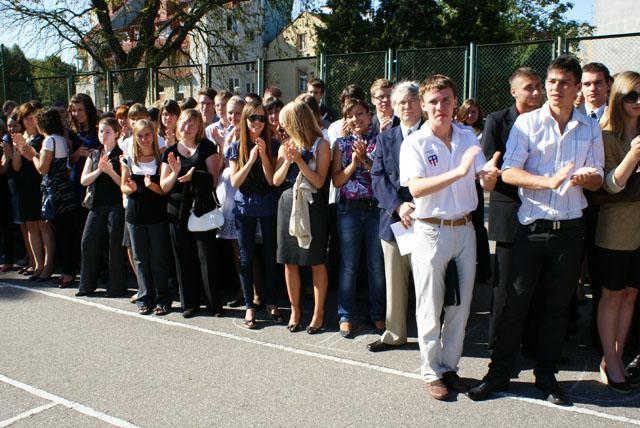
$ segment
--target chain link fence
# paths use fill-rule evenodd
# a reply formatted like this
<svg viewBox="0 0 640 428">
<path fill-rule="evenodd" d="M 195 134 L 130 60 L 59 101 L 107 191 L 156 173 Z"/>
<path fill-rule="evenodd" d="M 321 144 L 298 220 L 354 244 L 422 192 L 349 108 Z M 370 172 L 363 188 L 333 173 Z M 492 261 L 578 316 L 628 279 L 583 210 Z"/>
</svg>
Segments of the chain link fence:
<svg viewBox="0 0 640 428">
<path fill-rule="evenodd" d="M 430 75 L 435 74 L 442 74 L 453 78 L 458 86 L 459 98 L 461 102 L 467 92 L 467 81 L 468 47 L 454 47 L 450 48 L 435 48 L 423 49 L 401 50 L 397 50 L 395 74 L 397 81 L 412 80 L 420 82 Z"/>
<path fill-rule="evenodd" d="M 132 69 L 109 71 L 111 87 L 110 89 L 113 97 L 113 101 L 112 105 L 116 107 L 126 102 L 131 101 L 148 105 L 152 104 L 153 100 L 149 96 L 149 85 L 153 83 L 150 82 L 149 69 L 147 68 Z"/>
<path fill-rule="evenodd" d="M 537 71 L 542 81 L 546 78 L 546 69 L 555 56 L 555 43 L 551 40 L 544 41 L 506 44 L 477 45 L 477 71 L 475 85 L 470 93 L 474 94 L 484 112 L 488 113 L 506 108 L 514 102 L 510 92 L 509 77 L 519 67 L 528 66 Z"/>
<path fill-rule="evenodd" d="M 92 98 L 97 109 L 103 111 L 107 111 L 109 108 L 109 94 L 107 84 L 107 78 L 105 73 L 96 73 L 89 72 L 85 73 L 81 73 L 71 76 L 73 87 L 72 95 L 76 93 L 84 93 L 88 95 Z"/>
<path fill-rule="evenodd" d="M 289 100 L 293 99 L 299 94 L 306 91 L 307 82 L 320 76 L 318 64 L 318 57 L 305 57 L 265 60 L 264 63 L 264 88 L 272 86 L 279 87 L 282 91 L 284 100 Z"/>
<path fill-rule="evenodd" d="M 155 96 L 156 101 L 163 101 L 169 99 L 178 100 L 182 100 L 188 97 L 192 97 L 196 98 L 197 93 L 201 87 L 206 86 L 206 77 L 203 69 L 201 65 L 185 65 L 183 66 L 175 66 L 161 67 L 155 70 L 155 80 L 154 84 Z"/>
<path fill-rule="evenodd" d="M 90 95 L 100 110 L 106 110 L 131 100 L 151 105 L 157 101 L 171 98 L 179 100 L 194 95 L 205 85 L 239 94 L 259 91 L 270 86 L 279 86 L 283 92 L 283 100 L 287 102 L 306 89 L 306 83 L 313 78 L 322 77 L 326 83 L 325 102 L 335 118 L 340 114 L 339 97 L 343 87 L 354 83 L 360 85 L 368 95 L 369 86 L 377 78 L 385 77 L 397 80 L 423 80 L 426 76 L 436 73 L 451 76 L 458 84 L 460 99 L 471 96 L 477 99 L 485 113 L 506 108 L 513 103 L 509 88 L 508 78 L 517 67 L 526 66 L 534 68 L 544 80 L 547 66 L 554 58 L 558 50 L 577 56 L 583 64 L 596 61 L 606 64 L 612 73 L 638 68 L 637 54 L 640 50 L 640 32 L 636 33 L 563 39 L 559 50 L 552 40 L 531 42 L 481 45 L 477 46 L 404 50 L 389 53 L 384 51 L 320 56 L 248 61 L 213 65 L 192 65 L 159 67 L 155 69 L 143 68 L 82 73 L 69 76 L 56 75 L 30 78 L 12 74 L 10 70 L 3 69 L 2 102 L 8 98 L 22 103 L 36 98 L 47 104 L 59 101 L 67 103 L 72 94 L 81 92 Z"/>
<path fill-rule="evenodd" d="M 340 117 L 340 94 L 343 88 L 350 84 L 358 84 L 362 88 L 369 99 L 369 88 L 372 82 L 377 79 L 387 77 L 387 69 L 388 57 L 387 52 L 381 51 L 379 52 L 372 52 L 352 54 L 326 55 L 325 68 L 326 83 L 325 98 L 325 103 L 333 118 Z"/>
<path fill-rule="evenodd" d="M 598 62 L 605 64 L 612 75 L 627 70 L 638 70 L 639 66 L 638 56 L 640 52 L 640 32 L 638 33 L 604 36 L 597 36 L 565 39 L 564 51 L 579 58 L 581 63 Z"/>
<path fill-rule="evenodd" d="M 224 89 L 236 94 L 242 94 L 256 92 L 257 88 L 257 66 L 256 61 L 248 61 L 244 62 L 214 65 L 209 65 L 209 86 L 218 89 Z"/>
</svg>

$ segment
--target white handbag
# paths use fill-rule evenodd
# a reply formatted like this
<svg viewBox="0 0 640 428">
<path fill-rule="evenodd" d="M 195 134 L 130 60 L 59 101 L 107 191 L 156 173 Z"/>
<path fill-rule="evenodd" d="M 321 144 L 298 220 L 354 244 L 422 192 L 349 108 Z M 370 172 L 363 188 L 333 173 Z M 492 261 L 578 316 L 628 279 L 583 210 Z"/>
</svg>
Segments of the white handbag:
<svg viewBox="0 0 640 428">
<path fill-rule="evenodd" d="M 191 213 L 188 219 L 187 227 L 190 232 L 203 232 L 221 228 L 224 223 L 224 217 L 221 205 L 217 197 L 215 188 L 212 193 L 216 206 L 213 210 L 207 212 L 201 216 L 196 216 L 192 209 Z"/>
<path fill-rule="evenodd" d="M 189 217 L 187 226 L 189 231 L 194 232 L 202 232 L 220 228 L 224 223 L 224 218 L 221 207 L 218 207 L 213 210 L 206 213 L 199 217 L 192 212 Z"/>
</svg>

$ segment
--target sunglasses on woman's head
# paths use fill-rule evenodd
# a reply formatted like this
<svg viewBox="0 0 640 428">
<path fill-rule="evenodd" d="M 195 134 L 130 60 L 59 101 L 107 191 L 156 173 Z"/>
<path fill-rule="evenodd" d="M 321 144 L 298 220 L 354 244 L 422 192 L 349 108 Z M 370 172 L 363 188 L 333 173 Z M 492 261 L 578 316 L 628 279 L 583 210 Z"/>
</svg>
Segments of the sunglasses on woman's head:
<svg viewBox="0 0 640 428">
<path fill-rule="evenodd" d="M 637 103 L 640 96 L 640 93 L 637 91 L 632 91 L 627 94 L 623 96 L 622 101 L 626 103 Z"/>
<path fill-rule="evenodd" d="M 266 115 L 251 115 L 247 117 L 250 122 L 254 122 L 259 121 L 265 123 L 267 119 Z"/>
</svg>

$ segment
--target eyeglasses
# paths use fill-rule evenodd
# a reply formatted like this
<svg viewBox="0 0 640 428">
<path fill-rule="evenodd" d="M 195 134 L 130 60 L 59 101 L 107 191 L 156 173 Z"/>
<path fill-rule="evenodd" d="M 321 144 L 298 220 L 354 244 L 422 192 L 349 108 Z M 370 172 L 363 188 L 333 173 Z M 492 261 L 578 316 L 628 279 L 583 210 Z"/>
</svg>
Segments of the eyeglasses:
<svg viewBox="0 0 640 428">
<path fill-rule="evenodd" d="M 390 102 L 391 98 L 390 96 L 372 96 L 372 98 L 380 102 Z"/>
<path fill-rule="evenodd" d="M 248 119 L 250 122 L 254 122 L 259 121 L 265 123 L 267 119 L 266 115 L 250 115 L 249 114 Z"/>
<path fill-rule="evenodd" d="M 640 93 L 637 91 L 632 91 L 627 94 L 623 96 L 622 101 L 625 103 L 637 103 L 639 98 L 640 98 Z"/>
</svg>

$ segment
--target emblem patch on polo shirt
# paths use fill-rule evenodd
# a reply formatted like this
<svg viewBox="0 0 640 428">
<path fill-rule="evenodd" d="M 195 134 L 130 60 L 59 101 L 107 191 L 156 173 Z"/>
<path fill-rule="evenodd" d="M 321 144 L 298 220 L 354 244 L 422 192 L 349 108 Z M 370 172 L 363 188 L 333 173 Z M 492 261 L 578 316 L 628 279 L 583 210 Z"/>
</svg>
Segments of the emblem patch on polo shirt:
<svg viewBox="0 0 640 428">
<path fill-rule="evenodd" d="M 427 156 L 427 160 L 433 167 L 437 166 L 438 162 L 438 158 L 437 154 L 430 154 Z"/>
</svg>

